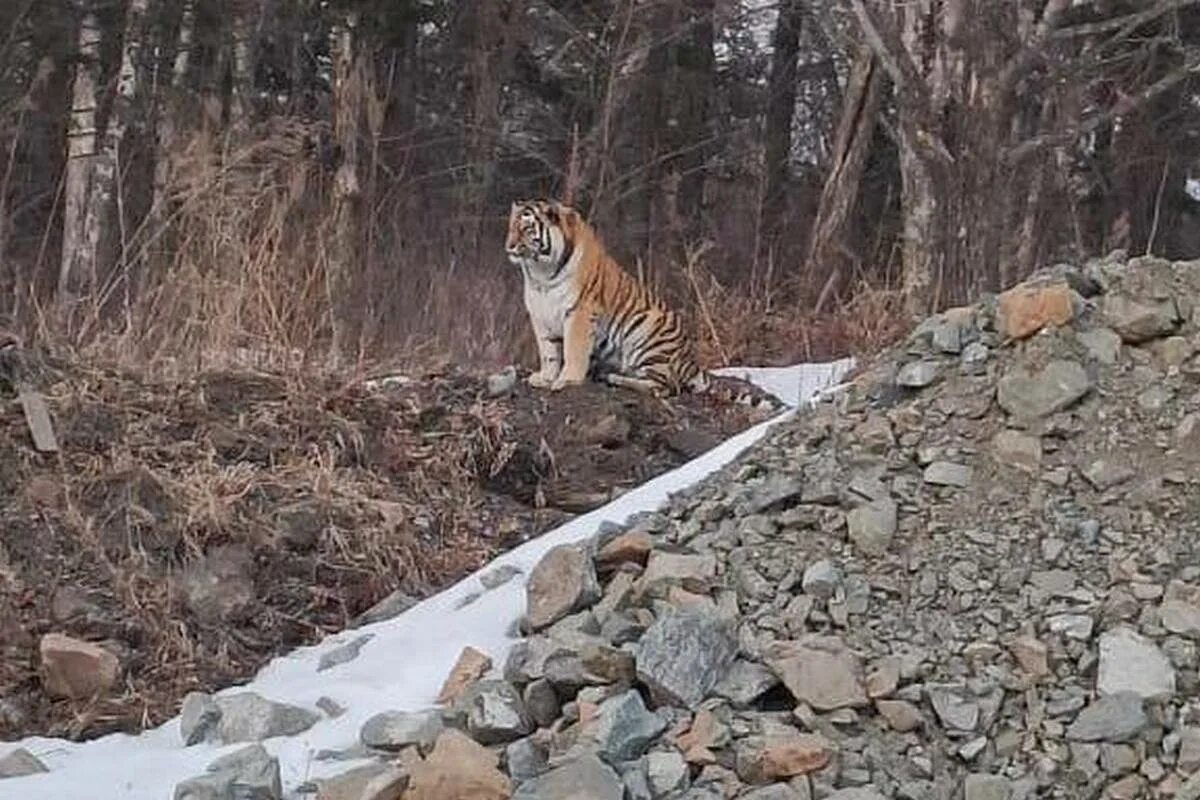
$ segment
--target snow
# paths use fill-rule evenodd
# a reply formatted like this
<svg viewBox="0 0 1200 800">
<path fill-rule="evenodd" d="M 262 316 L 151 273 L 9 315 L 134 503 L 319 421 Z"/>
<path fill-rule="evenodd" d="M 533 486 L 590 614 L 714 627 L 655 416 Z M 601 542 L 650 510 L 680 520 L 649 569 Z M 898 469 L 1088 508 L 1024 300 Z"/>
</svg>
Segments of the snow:
<svg viewBox="0 0 1200 800">
<path fill-rule="evenodd" d="M 344 750 L 356 744 L 361 726 L 372 714 L 387 710 L 416 710 L 429 707 L 462 649 L 468 644 L 488 654 L 499 668 L 516 640 L 509 635 L 524 609 L 524 577 L 550 548 L 590 537 L 603 522 L 621 523 L 636 513 L 660 508 L 670 494 L 683 490 L 732 460 L 774 426 L 820 394 L 834 392 L 854 363 L 851 358 L 823 364 L 803 364 L 785 368 L 738 368 L 720 371 L 752 381 L 790 406 L 783 413 L 735 436 L 692 461 L 629 492 L 609 504 L 577 518 L 501 556 L 462 581 L 392 619 L 329 636 L 321 642 L 270 661 L 250 682 L 223 690 L 218 694 L 252 691 L 272 700 L 315 709 L 318 698 L 328 697 L 347 710 L 340 717 L 323 719 L 303 734 L 264 741 L 265 749 L 279 758 L 285 796 L 293 798 L 304 781 L 340 774 L 364 761 L 315 760 L 319 750 Z M 81 743 L 35 736 L 16 743 L 41 759 L 50 772 L 0 781 L 0 800 L 66 800 L 101 797 L 128 800 L 159 800 L 172 797 L 176 783 L 200 773 L 216 758 L 249 744 L 182 746 L 177 718 L 137 735 L 115 734 Z M 318 673 L 320 655 L 367 633 L 373 635 L 354 660 Z M 486 592 L 479 577 L 507 565 L 521 572 L 502 585 Z M 13 748 L 0 745 L 0 757 Z"/>
</svg>

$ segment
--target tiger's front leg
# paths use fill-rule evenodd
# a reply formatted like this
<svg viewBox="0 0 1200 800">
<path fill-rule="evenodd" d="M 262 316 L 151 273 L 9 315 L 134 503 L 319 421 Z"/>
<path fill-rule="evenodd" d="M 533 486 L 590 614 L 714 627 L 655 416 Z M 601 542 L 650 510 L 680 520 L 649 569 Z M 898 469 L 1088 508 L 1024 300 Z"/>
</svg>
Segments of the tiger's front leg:
<svg viewBox="0 0 1200 800">
<path fill-rule="evenodd" d="M 559 376 L 562 368 L 562 340 L 551 338 L 547 332 L 539 329 L 535 331 L 540 363 L 539 371 L 530 375 L 528 379 L 529 385 L 535 388 L 545 388 L 551 386 Z"/>
<path fill-rule="evenodd" d="M 582 384 L 587 377 L 592 347 L 592 337 L 593 333 L 591 315 L 582 309 L 578 309 L 565 320 L 563 346 L 563 368 L 550 387 L 552 391 L 557 391 L 567 386 Z"/>
</svg>

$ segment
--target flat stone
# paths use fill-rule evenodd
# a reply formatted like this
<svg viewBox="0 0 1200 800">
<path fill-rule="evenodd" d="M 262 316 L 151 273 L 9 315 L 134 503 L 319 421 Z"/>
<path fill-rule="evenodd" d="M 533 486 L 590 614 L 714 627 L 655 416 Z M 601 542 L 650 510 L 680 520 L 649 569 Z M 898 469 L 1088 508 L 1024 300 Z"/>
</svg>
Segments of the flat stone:
<svg viewBox="0 0 1200 800">
<path fill-rule="evenodd" d="M 967 697 L 965 687 L 951 684 L 926 684 L 925 691 L 937 716 L 946 727 L 958 731 L 974 731 L 977 725 L 980 717 L 980 706 Z"/>
<path fill-rule="evenodd" d="M 503 680 L 484 680 L 476 683 L 466 690 L 456 707 L 466 713 L 467 729 L 476 741 L 485 745 L 502 744 L 522 737 L 532 732 L 532 723 L 526 712 L 521 695 L 515 687 Z"/>
<path fill-rule="evenodd" d="M 841 570 L 835 562 L 829 559 L 822 559 L 809 565 L 803 572 L 801 584 L 804 593 L 820 600 L 829 600 L 843 584 L 843 575 Z"/>
<path fill-rule="evenodd" d="M 182 781 L 175 787 L 174 800 L 242 800 L 249 798 L 256 800 L 279 800 L 283 797 L 279 761 L 270 755 L 261 744 L 254 744 L 217 759 L 208 766 L 205 774 Z"/>
<path fill-rule="evenodd" d="M 911 703 L 901 700 L 887 700 L 881 699 L 875 701 L 876 710 L 887 722 L 893 730 L 903 733 L 915 730 L 921 726 L 923 719 L 919 709 Z"/>
<path fill-rule="evenodd" d="M 832 753 L 832 744 L 821 735 L 801 733 L 760 737 L 748 737 L 737 742 L 736 757 L 736 770 L 740 778 L 748 783 L 760 784 L 807 774 L 820 770 L 828 764 Z"/>
<path fill-rule="evenodd" d="M 1082 710 L 1066 730 L 1066 736 L 1069 740 L 1088 742 L 1119 742 L 1132 741 L 1150 723 L 1144 710 L 1142 697 L 1132 692 L 1104 695 Z"/>
<path fill-rule="evenodd" d="M 470 646 L 464 647 L 441 688 L 435 702 L 444 705 L 452 705 L 459 700 L 470 686 L 482 678 L 492 666 L 492 660 L 487 654 Z"/>
<path fill-rule="evenodd" d="M 644 759 L 648 787 L 654 797 L 662 797 L 685 787 L 689 777 L 689 767 L 686 761 L 678 751 L 657 751 L 647 754 Z"/>
<path fill-rule="evenodd" d="M 654 740 L 667 728 L 667 721 L 647 710 L 638 691 L 631 689 L 626 692 L 606 700 L 599 706 L 594 717 L 584 725 L 581 735 L 594 744 L 597 754 L 609 763 L 632 760 L 640 757 Z"/>
<path fill-rule="evenodd" d="M 1066 613 L 1051 616 L 1047 620 L 1047 628 L 1053 633 L 1060 634 L 1068 638 L 1080 641 L 1086 641 L 1091 638 L 1094 627 L 1094 620 L 1089 614 L 1078 614 Z"/>
<path fill-rule="evenodd" d="M 1101 305 L 1101 311 L 1107 323 L 1121 338 L 1124 343 L 1138 344 L 1154 339 L 1164 337 L 1174 332 L 1180 319 L 1179 311 L 1173 299 L 1146 302 L 1118 293 L 1105 295 Z"/>
<path fill-rule="evenodd" d="M 34 774 L 48 772 L 47 767 L 35 756 L 27 750 L 22 748 L 15 748 L 0 757 L 0 779 L 22 777 Z"/>
<path fill-rule="evenodd" d="M 918 389 L 926 387 L 934 383 L 940 375 L 941 368 L 937 362 L 924 360 L 907 363 L 897 373 L 896 381 L 898 385 L 908 388 Z"/>
<path fill-rule="evenodd" d="M 1168 657 L 1150 640 L 1126 627 L 1119 627 L 1101 634 L 1099 645 L 1099 663 L 1097 681 L 1097 692 L 1102 695 L 1113 695 L 1123 693 L 1132 693 L 1146 699 L 1167 699 L 1174 695 L 1176 684 L 1175 672 Z"/>
<path fill-rule="evenodd" d="M 1031 371 L 1023 366 L 1014 367 L 999 380 L 997 388 L 997 401 L 1008 414 L 1019 419 L 1036 420 L 1067 409 L 1076 403 L 1091 391 L 1093 382 L 1079 362 L 1059 359 L 1050 362 L 1039 371 Z"/>
<path fill-rule="evenodd" d="M 717 573 L 717 565 L 716 556 L 712 554 L 694 555 L 654 551 L 649 556 L 645 571 L 638 583 L 647 590 L 653 590 L 670 586 L 679 586 L 688 591 L 706 594 L 711 588 Z"/>
<path fill-rule="evenodd" d="M 1074 318 L 1076 305 L 1083 300 L 1064 282 L 1038 284 L 1030 283 L 1018 285 L 1002 293 L 997 297 L 996 326 L 1000 333 L 1008 339 L 1024 339 L 1047 327 L 1067 325 Z"/>
<path fill-rule="evenodd" d="M 1159 618 L 1162 625 L 1167 631 L 1194 639 L 1200 639 L 1200 607 L 1184 600 L 1168 598 L 1161 603 L 1159 610 Z"/>
<path fill-rule="evenodd" d="M 1121 460 L 1104 458 L 1091 461 L 1082 471 L 1084 477 L 1096 490 L 1105 491 L 1126 482 L 1135 476 L 1135 471 Z"/>
<path fill-rule="evenodd" d="M 216 736 L 218 723 L 222 712 L 211 695 L 201 692 L 190 692 L 184 699 L 180 714 L 180 733 L 186 747 L 210 740 Z"/>
<path fill-rule="evenodd" d="M 683 609 L 664 613 L 649 628 L 636 647 L 636 675 L 647 687 L 657 702 L 696 708 L 732 666 L 737 647 L 728 623 L 700 609 Z"/>
<path fill-rule="evenodd" d="M 397 589 L 388 595 L 354 620 L 352 627 L 360 627 L 393 619 L 418 604 L 419 600 Z"/>
<path fill-rule="evenodd" d="M 885 553 L 898 527 L 898 509 L 896 503 L 889 498 L 881 498 L 851 510 L 846 516 L 849 540 L 866 556 L 880 556 Z"/>
<path fill-rule="evenodd" d="M 862 681 L 862 668 L 860 658 L 835 637 L 811 637 L 798 641 L 776 642 L 767 652 L 766 665 L 777 674 L 797 701 L 805 703 L 818 711 L 830 711 L 841 708 L 866 706 L 868 700 Z"/>
<path fill-rule="evenodd" d="M 49 696 L 57 698 L 86 699 L 109 692 L 116 685 L 120 672 L 119 660 L 113 653 L 98 645 L 57 633 L 48 633 L 41 638 L 39 648 L 43 686 Z"/>
<path fill-rule="evenodd" d="M 474 800 L 508 800 L 512 793 L 512 783 L 498 768 L 498 756 L 459 731 L 448 728 L 439 734 L 429 755 L 422 761 L 412 767 L 408 787 L 403 800 L 444 800 L 448 798 L 470 798 Z"/>
<path fill-rule="evenodd" d="M 606 543 L 598 552 L 596 558 L 597 566 L 605 570 L 610 570 L 624 563 L 645 564 L 654 544 L 649 534 L 641 530 L 633 530 L 618 535 Z"/>
<path fill-rule="evenodd" d="M 505 760 L 506 770 L 513 780 L 519 782 L 525 781 L 544 773 L 548 768 L 548 753 L 544 746 L 535 741 L 536 737 L 532 736 L 509 743 L 505 749 Z"/>
<path fill-rule="evenodd" d="M 780 684 L 779 678 L 764 665 L 743 659 L 736 659 L 725 675 L 712 690 L 714 695 L 727 699 L 734 708 L 744 709 L 753 705 L 756 700 Z"/>
<path fill-rule="evenodd" d="M 428 710 L 419 712 L 399 711 L 387 711 L 374 715 L 365 722 L 360 732 L 360 742 L 370 748 L 389 751 L 397 751 L 414 745 L 426 750 L 432 746 L 443 729 L 442 716 L 436 711 Z"/>
<path fill-rule="evenodd" d="M 996 434 L 992 441 L 992 457 L 999 463 L 1035 476 L 1040 470 L 1043 453 L 1041 438 L 1011 429 L 1005 429 Z"/>
<path fill-rule="evenodd" d="M 1012 787 L 1010 781 L 1005 777 L 998 775 L 976 773 L 967 775 L 964 781 L 964 789 L 963 800 L 1010 800 L 1012 793 Z"/>
<path fill-rule="evenodd" d="M 527 610 L 526 619 L 531 629 L 538 630 L 547 627 L 560 619 L 593 603 L 600 598 L 601 593 L 593 562 L 585 548 L 575 545 L 560 545 L 547 552 L 531 572 L 526 587 Z"/>
<path fill-rule="evenodd" d="M 409 773 L 404 769 L 380 763 L 373 763 L 356 767 L 338 775 L 314 781 L 317 791 L 316 800 L 398 800 L 409 783 Z"/>
<path fill-rule="evenodd" d="M 589 753 L 580 756 L 542 775 L 521 784 L 512 796 L 512 800 L 623 800 L 626 788 L 617 773 L 595 755 Z"/>
<path fill-rule="evenodd" d="M 1021 669 L 1030 677 L 1036 680 L 1046 677 L 1050 674 L 1048 659 L 1048 647 L 1036 637 L 1030 636 L 1019 636 L 1009 644 L 1009 648 Z"/>
<path fill-rule="evenodd" d="M 1117 333 L 1108 328 L 1101 327 L 1077 333 L 1077 338 L 1093 359 L 1102 364 L 1109 365 L 1115 364 L 1119 356 L 1122 343 L 1121 338 Z"/>
<path fill-rule="evenodd" d="M 970 466 L 944 461 L 934 461 L 925 468 L 923 478 L 926 484 L 963 488 L 967 487 L 971 483 L 972 470 Z"/>
<path fill-rule="evenodd" d="M 252 691 L 215 697 L 215 702 L 220 712 L 216 734 L 218 740 L 225 744 L 249 741 L 260 741 L 278 736 L 292 736 L 308 730 L 320 719 L 319 714 L 310 710 L 268 700 Z"/>
<path fill-rule="evenodd" d="M 321 655 L 317 668 L 318 672 L 327 670 L 336 666 L 347 663 L 357 658 L 363 647 L 373 638 L 373 634 L 363 634 L 346 643 L 335 648 Z"/>
</svg>

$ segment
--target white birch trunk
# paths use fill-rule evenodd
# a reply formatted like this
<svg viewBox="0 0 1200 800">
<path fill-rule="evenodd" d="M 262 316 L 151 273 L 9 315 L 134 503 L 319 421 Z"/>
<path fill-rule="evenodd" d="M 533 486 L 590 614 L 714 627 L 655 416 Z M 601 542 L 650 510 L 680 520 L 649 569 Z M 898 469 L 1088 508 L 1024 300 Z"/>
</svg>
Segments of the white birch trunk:
<svg viewBox="0 0 1200 800">
<path fill-rule="evenodd" d="M 327 269 L 327 285 L 332 328 L 331 358 L 337 360 L 351 340 L 350 296 L 357 259 L 358 210 L 360 195 L 358 139 L 359 121 L 363 112 L 365 66 L 357 50 L 358 15 L 350 11 L 342 24 L 331 31 L 330 49 L 333 62 L 333 134 L 341 152 L 341 160 L 336 173 L 332 192 L 333 242 Z"/>
<path fill-rule="evenodd" d="M 92 179 L 97 151 L 96 113 L 101 32 L 93 8 L 87 7 L 78 32 L 77 61 L 72 82 L 72 103 L 67 132 L 67 160 L 65 170 L 63 236 L 58 286 L 59 300 L 70 301 L 78 291 L 82 282 L 94 269 L 95 252 L 89 246 L 91 237 L 87 228 L 87 214 L 92 192 Z"/>
</svg>

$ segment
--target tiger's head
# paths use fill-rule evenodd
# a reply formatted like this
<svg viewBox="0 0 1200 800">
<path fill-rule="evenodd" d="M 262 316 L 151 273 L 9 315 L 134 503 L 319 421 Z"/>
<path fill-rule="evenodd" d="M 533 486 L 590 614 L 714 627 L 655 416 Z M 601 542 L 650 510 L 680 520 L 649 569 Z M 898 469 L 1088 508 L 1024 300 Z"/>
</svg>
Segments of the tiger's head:
<svg viewBox="0 0 1200 800">
<path fill-rule="evenodd" d="M 581 218 L 574 209 L 557 202 L 546 200 L 523 200 L 511 204 L 505 247 L 510 262 L 540 277 L 553 277 L 563 270 L 571 259 Z"/>
</svg>

